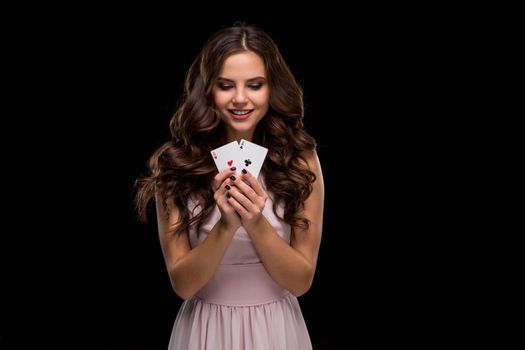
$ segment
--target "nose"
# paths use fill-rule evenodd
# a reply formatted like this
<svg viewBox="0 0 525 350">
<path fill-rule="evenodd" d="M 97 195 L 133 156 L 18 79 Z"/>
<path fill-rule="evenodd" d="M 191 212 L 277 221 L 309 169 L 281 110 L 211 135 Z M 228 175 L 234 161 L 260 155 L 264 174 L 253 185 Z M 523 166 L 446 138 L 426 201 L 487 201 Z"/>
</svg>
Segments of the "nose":
<svg viewBox="0 0 525 350">
<path fill-rule="evenodd" d="M 237 89 L 235 94 L 232 99 L 232 103 L 237 104 L 243 104 L 247 102 L 247 99 L 243 89 Z"/>
</svg>

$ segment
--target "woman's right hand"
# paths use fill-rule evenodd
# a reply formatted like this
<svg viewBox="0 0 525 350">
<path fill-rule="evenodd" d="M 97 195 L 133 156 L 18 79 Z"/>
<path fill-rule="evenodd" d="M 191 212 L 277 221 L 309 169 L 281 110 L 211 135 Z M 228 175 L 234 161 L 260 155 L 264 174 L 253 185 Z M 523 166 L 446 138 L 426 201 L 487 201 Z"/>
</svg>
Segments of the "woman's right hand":
<svg viewBox="0 0 525 350">
<path fill-rule="evenodd" d="M 225 229 L 235 232 L 241 225 L 241 219 L 239 215 L 227 200 L 227 195 L 228 191 L 227 186 L 231 186 L 231 185 L 235 178 L 235 168 L 227 168 L 216 175 L 213 182 L 214 196 L 215 201 L 221 213 L 221 217 L 220 222 Z M 231 178 L 233 175 L 233 180 Z"/>
</svg>

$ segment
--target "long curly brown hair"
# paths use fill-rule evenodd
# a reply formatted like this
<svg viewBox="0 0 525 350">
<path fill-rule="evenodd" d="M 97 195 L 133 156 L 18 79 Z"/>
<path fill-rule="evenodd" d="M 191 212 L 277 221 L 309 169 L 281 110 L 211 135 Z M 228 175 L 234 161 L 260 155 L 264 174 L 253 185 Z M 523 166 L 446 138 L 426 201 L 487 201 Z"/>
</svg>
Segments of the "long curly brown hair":
<svg viewBox="0 0 525 350">
<path fill-rule="evenodd" d="M 259 55 L 265 63 L 270 91 L 270 105 L 267 114 L 259 121 L 252 141 L 269 149 L 261 171 L 266 181 L 265 186 L 274 201 L 273 210 L 277 215 L 277 204 L 284 203 L 284 221 L 295 227 L 307 228 L 311 222 L 298 214 L 312 190 L 315 174 L 310 170 L 304 156 L 305 152 L 315 150 L 317 142 L 304 130 L 303 119 L 304 110 L 302 90 L 272 39 L 261 29 L 251 25 L 240 24 L 220 30 L 210 37 L 192 64 L 187 74 L 181 103 L 170 121 L 171 140 L 164 144 L 149 158 L 149 172 L 137 180 L 135 202 L 140 219 L 146 222 L 149 204 L 155 198 L 155 191 L 163 200 L 163 205 L 167 210 L 167 200 L 171 198 L 180 212 L 180 223 L 174 233 L 188 232 L 190 226 L 196 224 L 198 230 L 215 206 L 211 184 L 217 171 L 209 151 L 226 143 L 224 123 L 214 105 L 212 90 L 224 62 L 230 55 L 245 51 L 252 51 Z M 203 210 L 197 215 L 191 215 L 187 203 L 191 197 Z"/>
</svg>

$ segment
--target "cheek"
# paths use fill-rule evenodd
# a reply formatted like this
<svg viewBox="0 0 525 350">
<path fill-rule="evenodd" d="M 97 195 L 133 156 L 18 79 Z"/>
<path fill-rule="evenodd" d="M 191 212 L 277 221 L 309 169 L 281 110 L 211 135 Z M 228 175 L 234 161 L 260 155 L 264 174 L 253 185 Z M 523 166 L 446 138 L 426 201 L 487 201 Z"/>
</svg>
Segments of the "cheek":
<svg viewBox="0 0 525 350">
<path fill-rule="evenodd" d="M 270 99 L 269 92 L 262 92 L 254 96 L 253 100 L 254 102 L 255 103 L 260 106 L 268 105 Z"/>
<path fill-rule="evenodd" d="M 221 92 L 216 92 L 214 95 L 214 102 L 216 106 L 220 108 L 224 106 L 228 103 L 229 99 L 229 97 L 227 93 Z"/>
</svg>

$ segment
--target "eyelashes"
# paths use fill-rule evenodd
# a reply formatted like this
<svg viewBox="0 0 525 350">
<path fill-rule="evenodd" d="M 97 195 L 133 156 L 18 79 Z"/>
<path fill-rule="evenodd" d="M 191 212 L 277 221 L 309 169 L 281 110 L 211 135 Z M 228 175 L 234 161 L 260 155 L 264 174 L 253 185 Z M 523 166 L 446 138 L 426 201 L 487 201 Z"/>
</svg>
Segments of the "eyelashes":
<svg viewBox="0 0 525 350">
<path fill-rule="evenodd" d="M 231 89 L 234 88 L 234 85 L 229 84 L 225 84 L 219 83 L 218 86 L 220 90 L 226 91 Z M 257 90 L 261 89 L 263 85 L 262 83 L 257 83 L 259 84 L 251 84 L 247 87 L 253 90 Z"/>
</svg>

